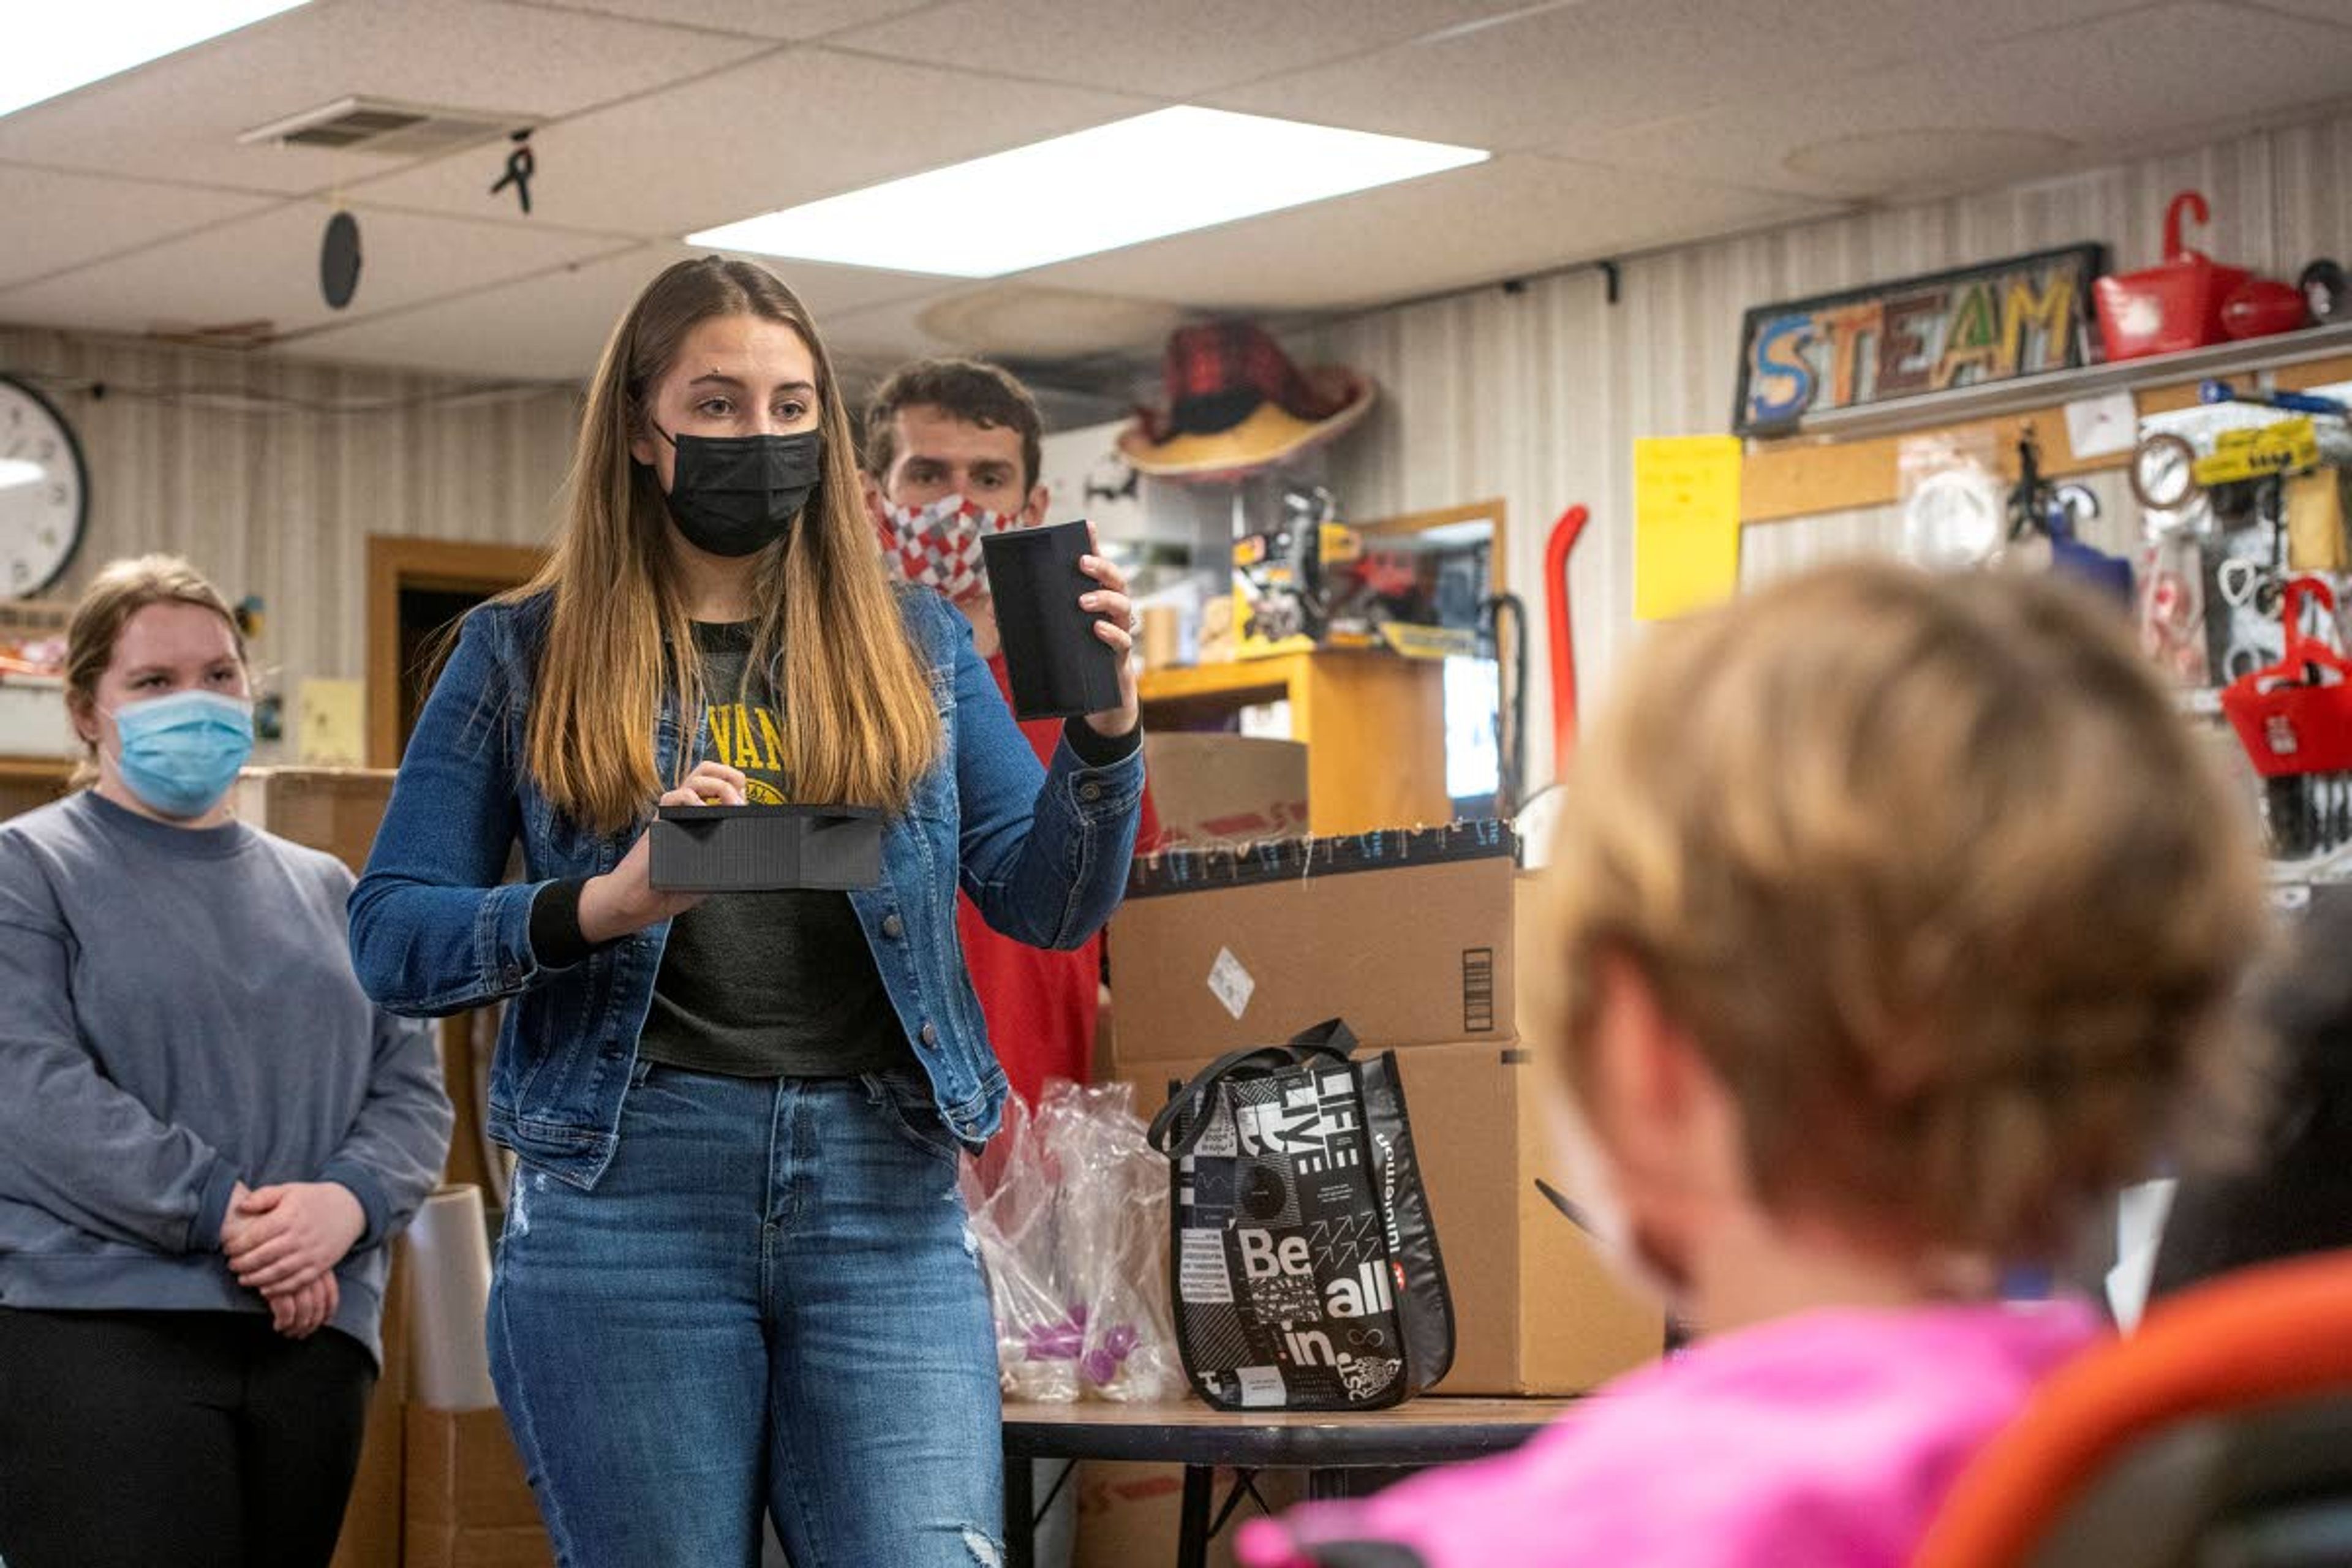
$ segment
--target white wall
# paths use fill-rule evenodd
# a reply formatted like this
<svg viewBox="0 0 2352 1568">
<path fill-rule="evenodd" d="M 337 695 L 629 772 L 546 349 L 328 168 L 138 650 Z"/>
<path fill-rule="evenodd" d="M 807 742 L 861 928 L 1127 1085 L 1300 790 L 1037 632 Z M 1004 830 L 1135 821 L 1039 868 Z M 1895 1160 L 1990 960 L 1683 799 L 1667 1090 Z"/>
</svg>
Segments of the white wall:
<svg viewBox="0 0 2352 1568">
<path fill-rule="evenodd" d="M 568 453 L 576 403 L 571 388 L 538 385 L 501 392 L 445 378 L 293 363 L 254 356 L 0 329 L 0 372 L 30 382 L 64 413 L 76 430 L 90 473 L 90 520 L 82 543 L 64 578 L 41 596 L 70 598 L 111 558 L 161 549 L 185 555 L 235 600 L 257 593 L 266 602 L 266 624 L 257 653 L 291 704 L 300 679 L 362 677 L 365 632 L 365 539 L 373 532 L 525 543 L 542 541 Z"/>
<path fill-rule="evenodd" d="M 1543 545 L 1552 521 L 1570 502 L 1585 502 L 1594 514 L 1570 565 L 1580 692 L 1589 704 L 1636 626 L 1632 620 L 1631 450 L 1636 436 L 1717 433 L 1729 428 L 1742 311 L 1750 306 L 2084 240 L 2105 240 L 2119 268 L 2158 260 L 2164 206 L 2177 190 L 2199 187 L 2213 201 L 2215 224 L 2190 241 L 2220 258 L 2291 278 L 2315 256 L 2352 262 L 2352 114 L 2037 185 L 1873 213 L 1642 258 L 1622 266 L 1620 303 L 1609 306 L 1600 275 L 1581 271 L 1369 315 L 1322 329 L 1299 345 L 1313 357 L 1361 365 L 1379 381 L 1382 401 L 1367 431 L 1339 445 L 1334 466 L 1349 513 L 1363 520 L 1501 495 L 1509 506 L 1508 583 L 1541 622 Z M 1887 509 L 1752 527 L 1743 542 L 1743 580 L 1753 582 L 1829 556 L 1891 544 L 1896 517 Z M 1530 772 L 1549 778 L 1549 688 L 1530 690 Z M 2100 485 L 2111 519 L 2129 512 L 2119 486 Z"/>
</svg>

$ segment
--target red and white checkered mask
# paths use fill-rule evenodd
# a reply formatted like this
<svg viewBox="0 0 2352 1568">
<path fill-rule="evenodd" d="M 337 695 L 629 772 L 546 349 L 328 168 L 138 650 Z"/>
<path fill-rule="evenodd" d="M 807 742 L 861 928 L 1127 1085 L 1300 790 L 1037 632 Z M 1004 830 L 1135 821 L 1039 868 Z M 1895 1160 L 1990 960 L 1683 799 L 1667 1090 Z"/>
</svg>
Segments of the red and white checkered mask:
<svg viewBox="0 0 2352 1568">
<path fill-rule="evenodd" d="M 953 492 L 924 506 L 883 505 L 877 523 L 885 557 L 894 572 L 905 581 L 935 587 L 954 602 L 964 603 L 985 595 L 987 588 L 981 539 L 1019 526 L 1018 514 L 992 511 Z"/>
</svg>

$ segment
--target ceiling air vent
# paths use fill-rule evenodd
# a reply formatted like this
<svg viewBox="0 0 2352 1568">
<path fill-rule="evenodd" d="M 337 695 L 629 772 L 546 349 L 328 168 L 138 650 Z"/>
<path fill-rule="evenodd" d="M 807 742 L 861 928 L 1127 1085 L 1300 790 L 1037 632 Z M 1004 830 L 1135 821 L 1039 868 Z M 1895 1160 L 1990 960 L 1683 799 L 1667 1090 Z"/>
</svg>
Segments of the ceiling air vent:
<svg viewBox="0 0 2352 1568">
<path fill-rule="evenodd" d="M 246 132 L 237 137 L 240 144 L 276 143 L 403 158 L 426 157 L 499 138 L 532 126 L 537 117 L 525 113 L 441 108 L 351 96 Z"/>
</svg>

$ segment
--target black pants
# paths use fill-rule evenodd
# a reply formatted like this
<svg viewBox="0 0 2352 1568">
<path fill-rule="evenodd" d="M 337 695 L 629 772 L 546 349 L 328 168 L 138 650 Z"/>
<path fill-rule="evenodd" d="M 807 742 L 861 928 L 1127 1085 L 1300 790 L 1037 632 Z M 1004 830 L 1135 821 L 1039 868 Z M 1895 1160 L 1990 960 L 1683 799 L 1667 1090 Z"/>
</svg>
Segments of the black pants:
<svg viewBox="0 0 2352 1568">
<path fill-rule="evenodd" d="M 357 1341 L 329 1328 L 300 1342 L 278 1336 L 262 1313 L 144 1311 L 69 1312 L 0 1309 L 0 1562 L 15 1568 L 322 1568 L 331 1556 L 354 1475 L 375 1365 Z"/>
</svg>

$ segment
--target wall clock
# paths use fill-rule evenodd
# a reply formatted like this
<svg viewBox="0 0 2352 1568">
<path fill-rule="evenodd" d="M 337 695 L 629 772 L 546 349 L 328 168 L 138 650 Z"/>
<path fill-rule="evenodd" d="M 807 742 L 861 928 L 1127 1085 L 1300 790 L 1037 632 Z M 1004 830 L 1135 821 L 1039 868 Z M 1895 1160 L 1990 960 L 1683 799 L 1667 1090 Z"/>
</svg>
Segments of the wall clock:
<svg viewBox="0 0 2352 1568">
<path fill-rule="evenodd" d="M 2144 508 L 2158 511 L 2174 511 L 2189 504 L 2199 489 L 2194 475 L 2197 454 L 2189 441 L 2179 434 L 2166 432 L 2148 436 L 2138 444 L 2133 454 L 2127 475 L 2129 488 Z"/>
<path fill-rule="evenodd" d="M 56 407 L 29 386 L 0 374 L 0 596 L 26 597 L 45 590 L 61 575 L 81 541 L 88 519 L 89 484 L 83 456 L 69 425 Z"/>
</svg>

